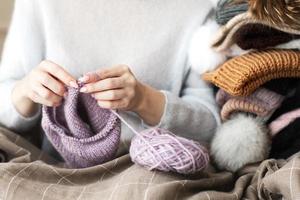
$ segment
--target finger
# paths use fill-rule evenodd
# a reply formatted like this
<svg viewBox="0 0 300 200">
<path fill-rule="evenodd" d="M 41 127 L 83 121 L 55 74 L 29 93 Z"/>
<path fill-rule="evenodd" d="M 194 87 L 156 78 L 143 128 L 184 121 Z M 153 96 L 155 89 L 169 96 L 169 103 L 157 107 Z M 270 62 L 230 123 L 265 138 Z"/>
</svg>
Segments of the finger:
<svg viewBox="0 0 300 200">
<path fill-rule="evenodd" d="M 50 61 L 43 61 L 41 64 L 41 68 L 45 71 L 52 75 L 52 76 L 56 78 L 62 82 L 66 85 L 72 87 L 78 88 L 78 84 L 76 83 L 76 79 L 67 72 L 60 66 Z"/>
<path fill-rule="evenodd" d="M 50 107 L 55 107 L 60 105 L 61 103 L 62 102 L 58 103 L 55 103 L 47 100 L 42 97 L 37 93 L 33 91 L 32 91 L 30 95 L 29 95 L 32 101 L 34 101 L 36 103 Z"/>
<path fill-rule="evenodd" d="M 78 82 L 85 83 L 89 83 L 96 82 L 100 80 L 100 78 L 96 72 L 90 72 L 86 74 L 78 79 L 80 81 Z"/>
<path fill-rule="evenodd" d="M 126 97 L 126 91 L 123 89 L 119 89 L 115 90 L 111 90 L 100 92 L 94 93 L 93 96 L 96 100 L 100 100 L 104 101 L 103 100 L 107 101 L 108 100 L 110 101 L 115 100 L 119 100 L 125 97 Z"/>
<path fill-rule="evenodd" d="M 48 89 L 44 87 L 45 86 L 39 84 L 35 84 L 33 87 L 34 92 L 38 94 L 45 102 L 49 102 L 50 104 L 52 103 L 53 105 L 60 104 L 62 100 L 62 97 L 59 96 L 54 93 Z"/>
<path fill-rule="evenodd" d="M 126 108 L 129 104 L 129 103 L 130 102 L 125 99 L 121 99 L 123 100 L 107 101 L 97 101 L 98 105 L 103 108 L 108 109 L 122 109 Z"/>
<path fill-rule="evenodd" d="M 123 77 L 120 77 L 116 78 L 110 78 L 98 81 L 99 82 L 87 84 L 83 86 L 80 90 L 80 92 L 88 93 L 92 93 L 104 91 L 109 90 L 118 89 L 122 88 L 126 86 L 125 84 L 125 80 Z"/>
<path fill-rule="evenodd" d="M 124 65 L 119 65 L 113 67 L 101 69 L 95 72 L 90 72 L 84 75 L 80 80 L 81 81 L 85 83 L 90 83 L 109 78 L 117 77 L 121 76 L 125 73 L 130 72 L 130 70 L 128 66 Z"/>
<path fill-rule="evenodd" d="M 41 84 L 49 89 L 56 94 L 62 97 L 64 97 L 63 96 L 65 92 L 65 88 L 63 84 L 48 74 L 44 72 L 41 72 L 38 77 L 38 80 Z"/>
</svg>

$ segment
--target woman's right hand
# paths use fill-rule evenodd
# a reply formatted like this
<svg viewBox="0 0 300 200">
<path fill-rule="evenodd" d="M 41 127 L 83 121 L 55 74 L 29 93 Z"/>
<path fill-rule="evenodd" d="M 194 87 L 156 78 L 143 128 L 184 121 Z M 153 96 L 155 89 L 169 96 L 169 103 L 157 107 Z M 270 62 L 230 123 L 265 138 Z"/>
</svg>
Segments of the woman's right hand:
<svg viewBox="0 0 300 200">
<path fill-rule="evenodd" d="M 61 103 L 64 95 L 66 91 L 65 86 L 78 87 L 76 79 L 67 72 L 60 66 L 50 61 L 42 61 L 39 66 L 32 70 L 30 73 L 17 83 L 12 93 L 12 100 L 14 105 L 20 114 L 26 117 L 32 116 L 36 113 L 39 104 L 44 105 L 51 107 L 59 106 Z"/>
</svg>

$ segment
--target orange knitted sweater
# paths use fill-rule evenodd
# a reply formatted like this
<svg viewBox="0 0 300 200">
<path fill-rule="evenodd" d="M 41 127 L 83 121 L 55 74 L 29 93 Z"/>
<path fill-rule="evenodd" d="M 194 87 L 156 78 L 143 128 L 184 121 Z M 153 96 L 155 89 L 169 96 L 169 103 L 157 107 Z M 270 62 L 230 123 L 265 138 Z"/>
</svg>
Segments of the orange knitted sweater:
<svg viewBox="0 0 300 200">
<path fill-rule="evenodd" d="M 229 60 L 219 67 L 217 70 L 203 74 L 203 79 L 210 82 L 226 91 L 228 93 L 234 96 L 248 96 L 258 88 L 265 83 L 273 79 L 284 78 L 300 78 L 300 51 L 292 50 L 267 50 L 265 51 L 261 51 L 251 52 L 247 54 L 233 58 Z"/>
</svg>

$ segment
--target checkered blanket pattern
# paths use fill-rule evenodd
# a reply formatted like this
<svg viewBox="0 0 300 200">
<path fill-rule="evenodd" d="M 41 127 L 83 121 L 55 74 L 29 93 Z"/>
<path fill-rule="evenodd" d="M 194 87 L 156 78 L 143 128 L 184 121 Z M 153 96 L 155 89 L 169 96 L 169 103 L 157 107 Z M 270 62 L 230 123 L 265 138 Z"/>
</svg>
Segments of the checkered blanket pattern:
<svg viewBox="0 0 300 200">
<path fill-rule="evenodd" d="M 235 174 L 223 171 L 217 171 L 212 165 L 205 171 L 197 174 L 186 176 L 170 173 L 164 173 L 156 171 L 149 171 L 132 163 L 128 154 L 101 165 L 83 169 L 64 169 L 62 164 L 57 163 L 54 159 L 47 155 L 18 135 L 1 127 L 0 129 L 0 148 L 8 154 L 9 162 L 5 163 L 0 163 L 0 200 L 103 200 L 174 200 L 178 199 L 197 200 L 210 200 L 269 199 L 300 199 L 300 155 L 296 155 L 288 160 L 267 160 L 261 163 L 251 165 L 244 168 Z"/>
</svg>

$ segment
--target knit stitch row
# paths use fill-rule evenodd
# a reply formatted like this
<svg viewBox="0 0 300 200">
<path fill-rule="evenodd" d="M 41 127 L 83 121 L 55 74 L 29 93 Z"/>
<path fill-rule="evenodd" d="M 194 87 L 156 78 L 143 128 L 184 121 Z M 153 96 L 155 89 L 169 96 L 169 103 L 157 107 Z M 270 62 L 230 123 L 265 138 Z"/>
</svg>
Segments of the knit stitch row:
<svg viewBox="0 0 300 200">
<path fill-rule="evenodd" d="M 203 74 L 203 79 L 207 81 L 211 82 L 215 85 L 221 88 L 230 94 L 234 96 L 247 96 L 251 94 L 258 88 L 265 83 L 273 79 L 292 77 L 300 77 L 300 52 L 291 50 L 268 50 L 264 51 L 251 52 L 247 54 L 237 57 L 233 58 L 222 65 L 215 71 Z"/>
</svg>

